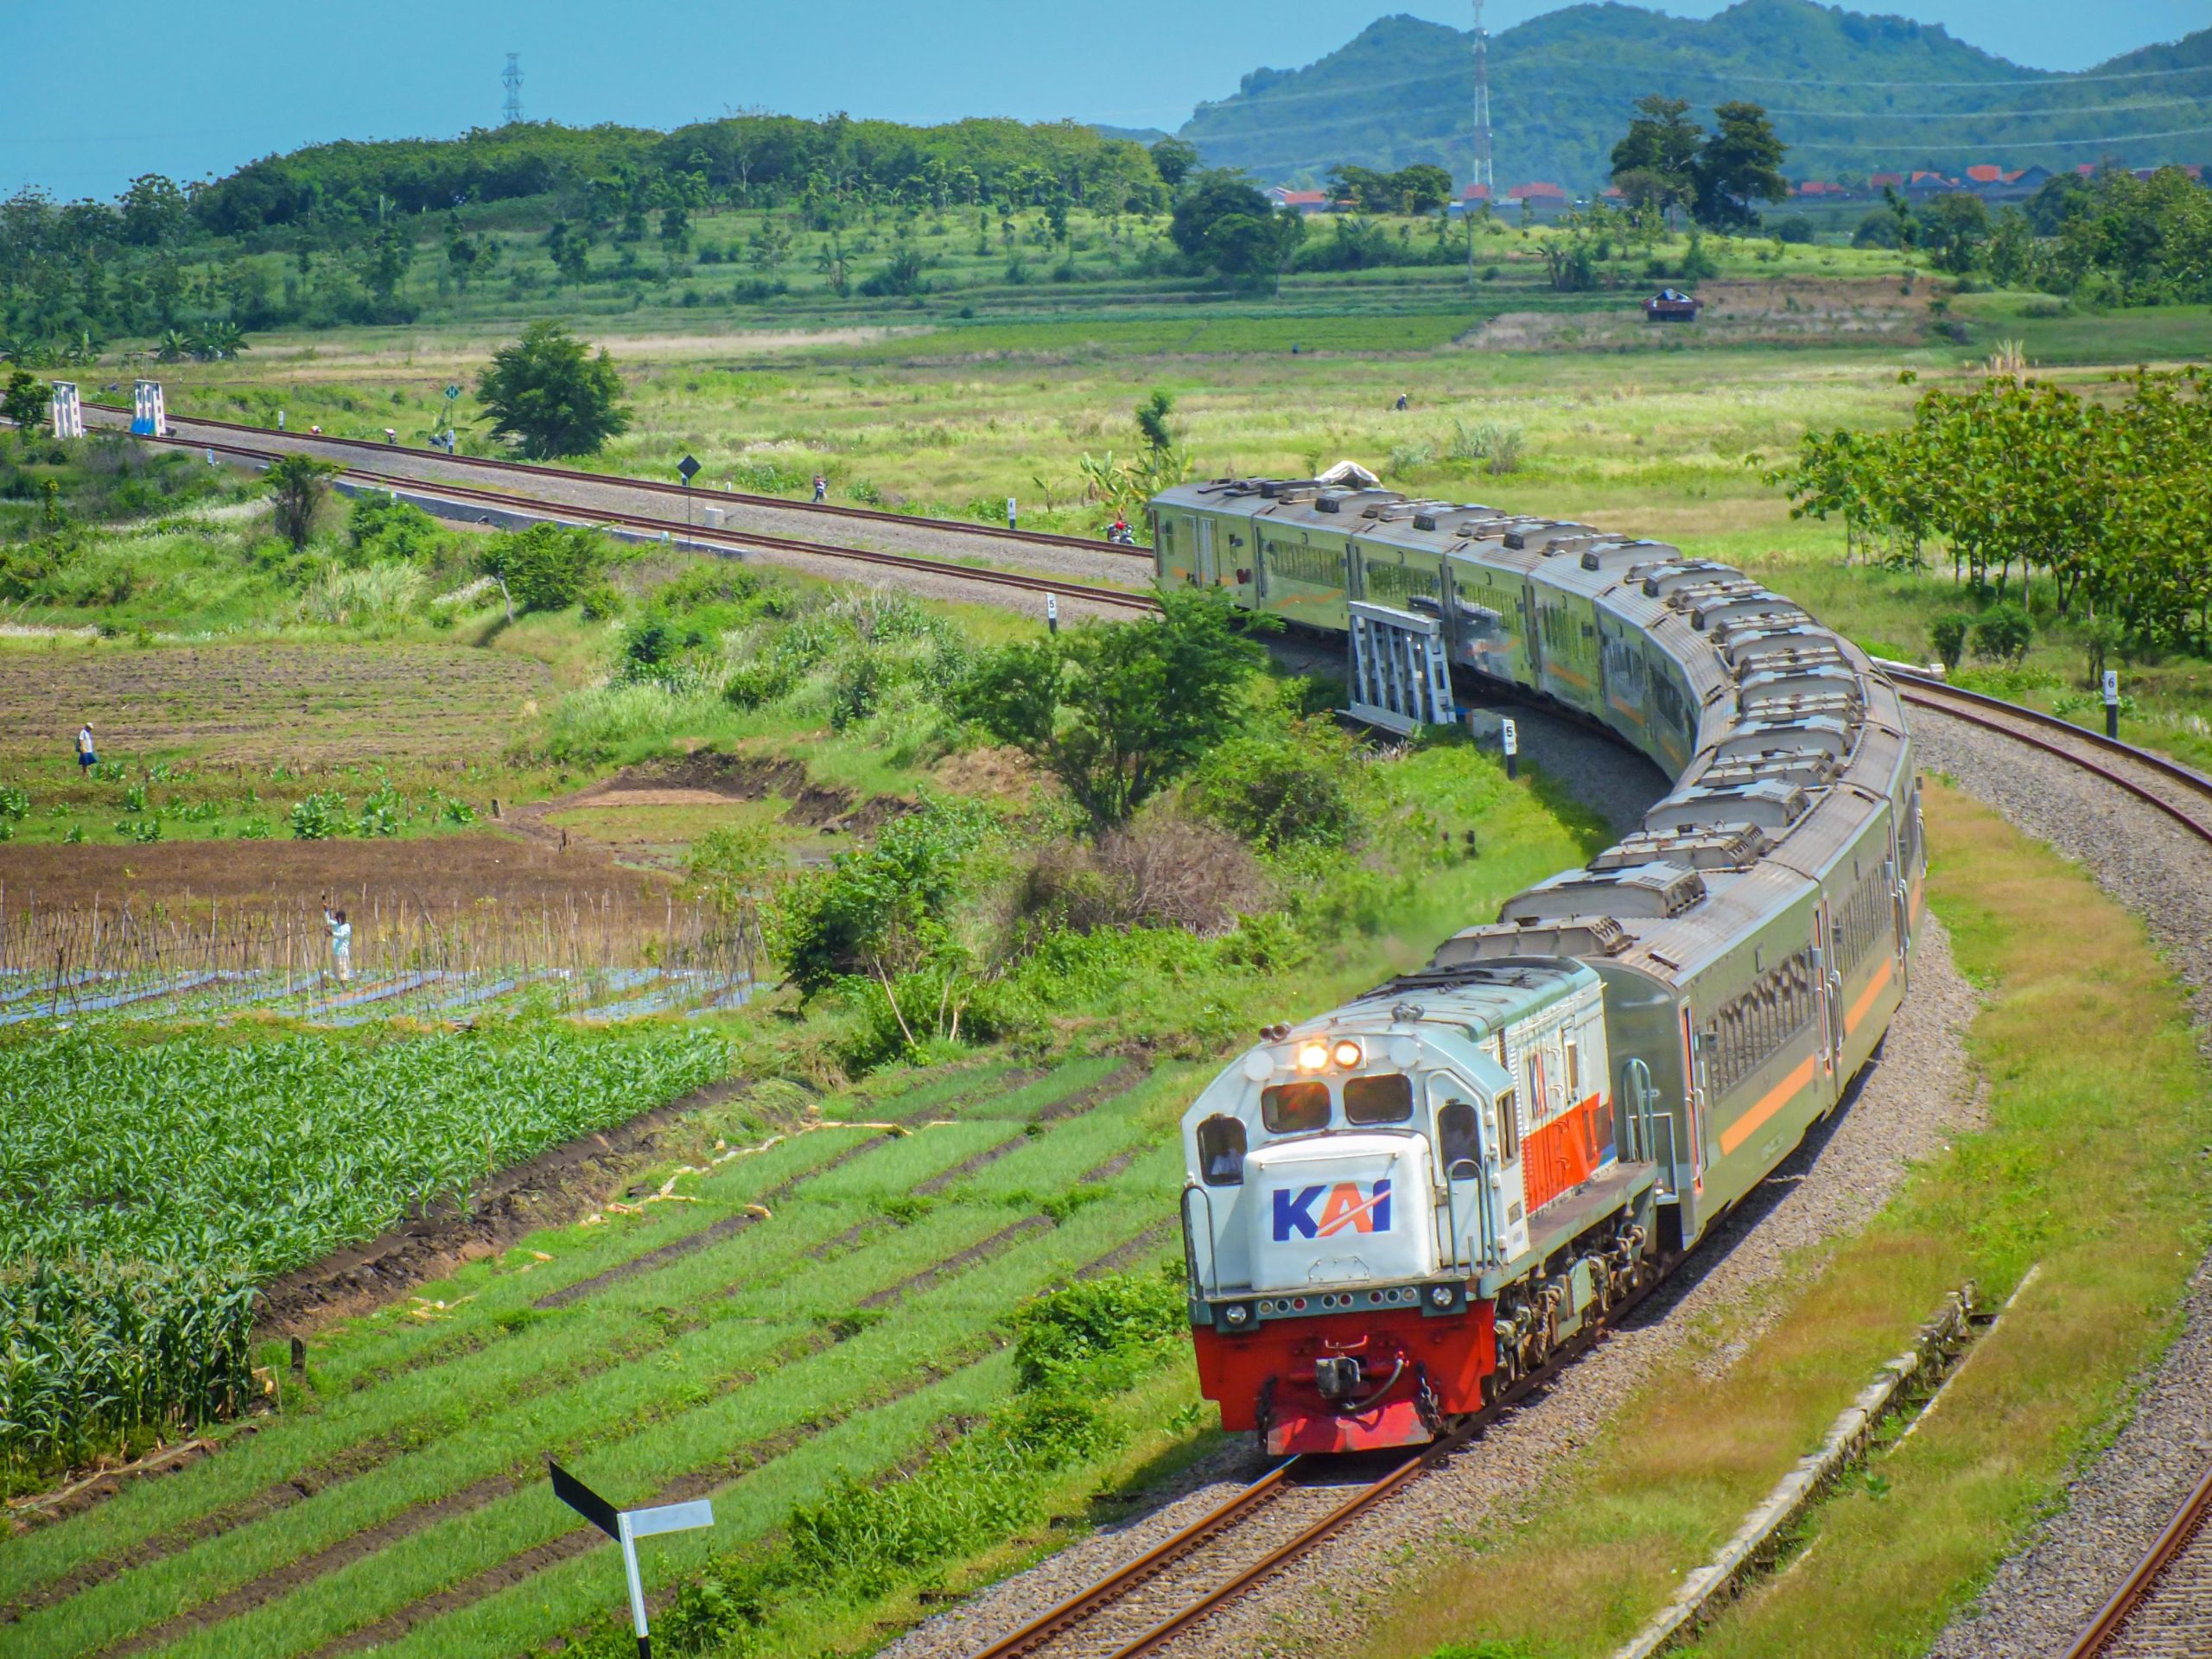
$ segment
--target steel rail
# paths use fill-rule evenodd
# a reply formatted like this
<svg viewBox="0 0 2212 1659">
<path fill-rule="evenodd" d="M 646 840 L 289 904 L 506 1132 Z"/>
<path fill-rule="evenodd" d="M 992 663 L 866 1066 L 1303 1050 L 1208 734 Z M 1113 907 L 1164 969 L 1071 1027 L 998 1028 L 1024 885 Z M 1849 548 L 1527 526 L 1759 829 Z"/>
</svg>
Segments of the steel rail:
<svg viewBox="0 0 2212 1659">
<path fill-rule="evenodd" d="M 2050 714 L 1928 677 L 1893 669 L 1882 670 L 1889 678 L 2063 732 L 2093 747 L 2123 756 L 2212 798 L 2212 778 L 2165 757 Z"/>
<path fill-rule="evenodd" d="M 836 505 L 741 492 L 704 491 L 659 480 L 488 457 L 453 455 L 442 450 L 378 442 L 375 439 L 270 429 L 264 427 L 194 415 L 168 415 L 169 425 L 187 424 L 285 440 L 296 446 L 325 445 L 445 464 L 653 492 L 711 504 L 721 501 L 838 518 L 899 524 L 969 537 L 1075 549 L 1149 560 L 1152 550 L 1052 532 L 1012 530 L 996 524 L 948 520 L 880 509 Z M 134 411 L 118 405 L 86 403 L 86 410 L 130 417 Z M 292 453 L 289 448 L 256 453 Z"/>
<path fill-rule="evenodd" d="M 2171 817 L 2197 838 L 2212 843 L 2212 827 L 2158 793 L 2072 750 L 1921 690 L 1900 686 L 1899 693 L 1904 701 L 2010 738 L 2063 760 L 2120 789 Z M 2159 768 L 2196 781 L 2212 798 L 2212 783 L 2168 762 Z M 2005 715 L 2037 716 L 2039 713 L 1991 698 Z M 2083 735 L 2080 728 L 2047 716 L 2039 716 L 2077 736 Z M 2158 759 L 2124 745 L 2117 746 L 2132 758 L 2146 760 Z"/>
<path fill-rule="evenodd" d="M 1054 577 L 785 537 L 694 526 L 648 515 L 563 502 L 347 466 L 338 476 L 391 490 L 485 504 L 547 517 L 565 518 L 656 532 L 702 545 L 785 551 L 807 556 L 852 561 L 1056 595 L 1104 607 L 1151 613 L 1159 610 L 1155 601 L 1145 595 L 1096 587 Z M 253 460 L 268 460 L 268 451 L 199 438 L 173 435 L 143 440 L 223 453 Z"/>
<path fill-rule="evenodd" d="M 2183 1550 L 2212 1514 L 2212 1470 L 2209 1468 L 2147 1553 L 2066 1652 L 2065 1659 L 2089 1659 L 2103 1651 L 2145 1599 L 2160 1574 Z"/>
</svg>

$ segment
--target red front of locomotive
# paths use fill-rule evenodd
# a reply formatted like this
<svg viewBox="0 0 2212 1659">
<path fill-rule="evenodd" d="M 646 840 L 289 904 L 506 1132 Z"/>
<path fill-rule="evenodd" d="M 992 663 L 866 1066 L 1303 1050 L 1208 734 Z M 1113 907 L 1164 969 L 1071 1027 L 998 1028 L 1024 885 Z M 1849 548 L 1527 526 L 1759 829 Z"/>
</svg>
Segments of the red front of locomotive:
<svg viewBox="0 0 2212 1659">
<path fill-rule="evenodd" d="M 1258 1299 L 1223 1306 L 1219 1318 L 1193 1332 L 1201 1392 L 1219 1406 L 1224 1430 L 1262 1432 L 1270 1454 L 1347 1452 L 1423 1444 L 1440 1434 L 1447 1420 L 1480 1409 L 1497 1353 L 1492 1303 L 1463 1300 L 1459 1286 L 1439 1284 Z M 1321 1311 L 1323 1300 L 1363 1304 L 1349 1311 Z M 1370 1296 L 1392 1296 L 1395 1305 L 1364 1306 Z M 1249 1310 L 1233 1324 L 1228 1315 L 1239 1307 Z"/>
</svg>

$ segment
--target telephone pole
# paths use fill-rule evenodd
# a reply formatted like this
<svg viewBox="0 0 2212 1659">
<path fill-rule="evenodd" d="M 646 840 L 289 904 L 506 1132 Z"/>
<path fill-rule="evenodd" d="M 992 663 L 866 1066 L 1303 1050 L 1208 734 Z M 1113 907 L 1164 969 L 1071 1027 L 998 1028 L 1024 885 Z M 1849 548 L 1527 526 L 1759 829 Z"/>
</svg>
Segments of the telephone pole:
<svg viewBox="0 0 2212 1659">
<path fill-rule="evenodd" d="M 1472 0 L 1473 24 L 1473 175 L 1470 184 L 1484 187 L 1480 200 L 1487 205 L 1494 193 L 1491 124 L 1487 71 L 1487 33 L 1483 22 L 1484 0 Z M 1475 280 L 1474 204 L 1463 198 L 1463 213 L 1468 224 L 1468 278 L 1471 287 Z"/>
<path fill-rule="evenodd" d="M 518 54 L 511 52 L 506 54 L 506 66 L 501 76 L 505 95 L 503 108 L 503 125 L 520 123 L 524 118 L 520 92 L 523 79 L 518 62 Z"/>
</svg>

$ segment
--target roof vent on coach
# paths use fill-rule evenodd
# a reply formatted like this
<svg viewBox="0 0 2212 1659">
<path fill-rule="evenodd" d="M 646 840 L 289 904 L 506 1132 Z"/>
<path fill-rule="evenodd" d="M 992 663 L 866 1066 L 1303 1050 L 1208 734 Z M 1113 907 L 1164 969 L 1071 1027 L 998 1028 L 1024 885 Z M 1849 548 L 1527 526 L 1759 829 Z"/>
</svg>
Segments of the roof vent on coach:
<svg viewBox="0 0 2212 1659">
<path fill-rule="evenodd" d="M 1782 750 L 1821 749 L 1840 761 L 1848 754 L 1855 741 L 1856 724 L 1830 715 L 1816 715 L 1796 720 L 1772 720 L 1744 721 L 1716 742 L 1713 753 L 1721 760 L 1733 760 Z"/>
<path fill-rule="evenodd" d="M 1570 870 L 1541 882 L 1506 901 L 1499 919 L 1522 926 L 1596 912 L 1624 918 L 1666 918 L 1680 915 L 1706 898 L 1706 883 L 1697 872 L 1661 861 L 1606 871 Z"/>
<path fill-rule="evenodd" d="M 1770 844 L 1764 832 L 1749 824 L 1728 824 L 1678 832 L 1635 831 L 1589 862 L 1592 870 L 1625 869 L 1662 861 L 1698 870 L 1746 869 L 1765 853 Z"/>
<path fill-rule="evenodd" d="M 1643 577 L 1643 594 L 1649 598 L 1663 599 L 1687 587 L 1711 584 L 1725 581 L 1748 582 L 1741 571 L 1713 561 L 1698 560 L 1670 563 Z"/>
<path fill-rule="evenodd" d="M 1511 924 L 1491 924 L 1465 929 L 1443 943 L 1433 955 L 1427 973 L 1440 973 L 1480 963 L 1518 959 L 1614 957 L 1628 950 L 1635 941 L 1618 920 L 1608 915 L 1569 917 L 1539 925 L 1522 926 Z"/>
<path fill-rule="evenodd" d="M 1810 798 L 1803 787 L 1783 782 L 1764 780 L 1745 784 L 1719 785 L 1709 788 L 1694 785 L 1656 804 L 1645 816 L 1646 827 L 1656 831 L 1689 830 L 1721 824 L 1749 824 L 1771 833 L 1789 829 L 1810 808 Z"/>
</svg>

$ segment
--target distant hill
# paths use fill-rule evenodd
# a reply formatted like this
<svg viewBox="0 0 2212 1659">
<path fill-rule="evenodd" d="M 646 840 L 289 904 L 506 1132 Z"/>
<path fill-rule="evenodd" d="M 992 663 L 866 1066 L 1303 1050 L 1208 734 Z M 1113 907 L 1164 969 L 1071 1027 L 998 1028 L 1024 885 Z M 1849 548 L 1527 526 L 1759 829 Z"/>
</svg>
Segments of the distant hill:
<svg viewBox="0 0 2212 1659">
<path fill-rule="evenodd" d="M 1707 21 L 1685 20 L 1620 3 L 1574 4 L 1493 35 L 1489 45 L 1496 175 L 1499 187 L 1540 178 L 1580 190 L 1600 185 L 1635 98 L 1656 92 L 1691 100 L 1703 119 L 1717 102 L 1746 98 L 1770 109 L 1794 177 L 1926 167 L 1955 175 L 1974 162 L 2061 167 L 2114 156 L 2133 166 L 2212 160 L 2212 28 L 2063 77 L 2021 67 L 1955 39 L 1942 27 L 1794 0 L 1745 0 Z M 1240 167 L 1268 181 L 1317 181 L 1342 162 L 1389 169 L 1425 161 L 1470 175 L 1471 34 L 1402 15 L 1379 19 L 1342 48 L 1300 70 L 1259 69 L 1245 76 L 1236 96 L 1201 106 L 1181 130 L 1211 164 Z"/>
</svg>

